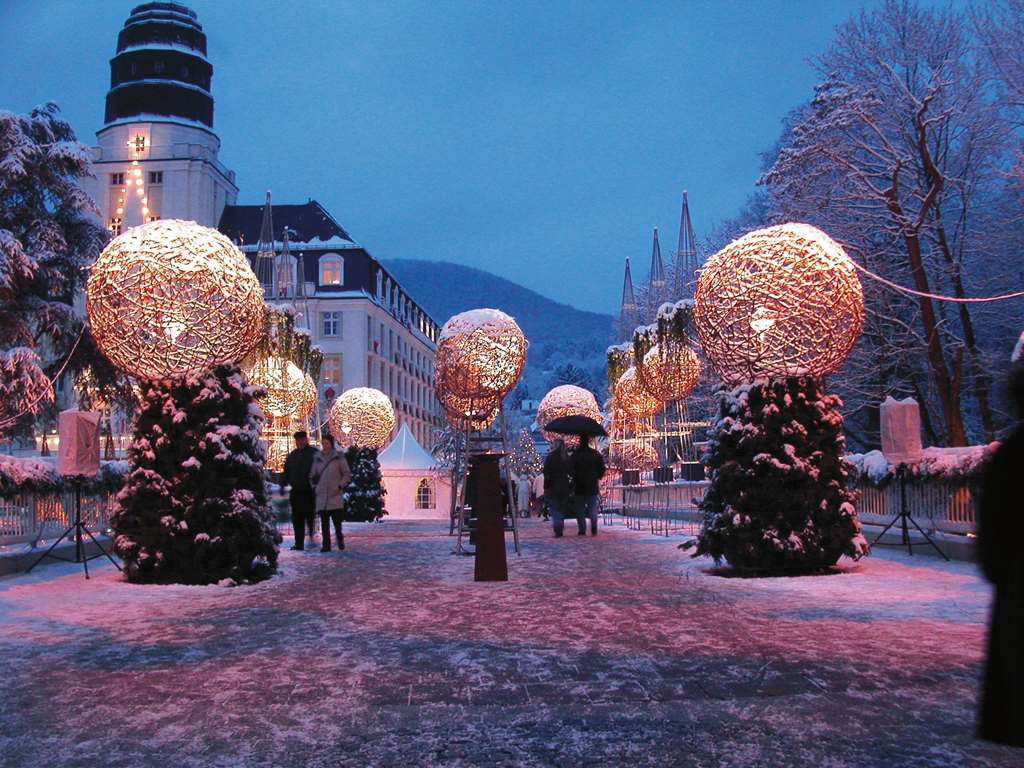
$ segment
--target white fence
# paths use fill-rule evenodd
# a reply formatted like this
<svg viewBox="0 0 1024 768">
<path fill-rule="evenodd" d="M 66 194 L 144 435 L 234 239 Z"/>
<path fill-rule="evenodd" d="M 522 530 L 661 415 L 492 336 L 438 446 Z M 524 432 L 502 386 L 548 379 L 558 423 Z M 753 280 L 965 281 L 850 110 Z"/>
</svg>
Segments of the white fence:
<svg viewBox="0 0 1024 768">
<path fill-rule="evenodd" d="M 629 486 L 615 485 L 609 487 L 604 500 L 605 514 L 620 514 L 631 527 L 642 527 L 649 522 L 654 530 L 667 532 L 671 528 L 686 528 L 685 523 L 699 523 L 700 515 L 697 505 L 709 486 L 708 482 L 678 482 Z M 965 482 L 929 478 L 907 480 L 906 485 L 906 509 L 924 530 L 963 535 L 976 533 L 975 509 L 970 488 Z M 870 525 L 886 525 L 900 510 L 900 486 L 897 480 L 881 488 L 865 482 L 857 487 L 859 498 L 856 506 L 862 523 Z"/>
<path fill-rule="evenodd" d="M 73 521 L 75 500 L 73 490 L 57 494 L 40 494 L 26 493 L 7 498 L 0 498 L 0 546 L 25 543 L 37 543 L 58 537 Z M 113 494 L 104 493 L 96 495 L 81 494 L 81 518 L 94 533 L 106 532 L 112 508 Z"/>
</svg>

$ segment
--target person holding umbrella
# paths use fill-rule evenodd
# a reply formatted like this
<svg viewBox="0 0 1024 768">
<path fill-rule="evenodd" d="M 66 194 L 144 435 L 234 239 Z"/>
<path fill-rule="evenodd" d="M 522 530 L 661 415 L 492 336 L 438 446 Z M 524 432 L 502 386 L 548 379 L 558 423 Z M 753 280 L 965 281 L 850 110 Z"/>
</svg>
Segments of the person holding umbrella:
<svg viewBox="0 0 1024 768">
<path fill-rule="evenodd" d="M 572 462 L 563 440 L 557 439 L 552 442 L 551 447 L 545 459 L 543 468 L 544 486 L 544 497 L 550 513 L 555 537 L 563 537 L 565 515 L 570 503 L 572 491 Z"/>
<path fill-rule="evenodd" d="M 570 434 L 580 436 L 580 445 L 572 456 L 570 468 L 575 496 L 575 511 L 580 535 L 586 535 L 586 519 L 590 519 L 591 535 L 597 536 L 597 519 L 600 503 L 598 483 L 605 473 L 605 466 L 602 455 L 589 445 L 589 438 L 608 434 L 598 422 L 586 416 L 572 415 L 554 419 L 545 426 L 546 431 L 558 434 Z M 560 535 L 561 519 L 556 525 L 556 536 Z M 563 450 L 565 445 L 558 441 Z"/>
</svg>

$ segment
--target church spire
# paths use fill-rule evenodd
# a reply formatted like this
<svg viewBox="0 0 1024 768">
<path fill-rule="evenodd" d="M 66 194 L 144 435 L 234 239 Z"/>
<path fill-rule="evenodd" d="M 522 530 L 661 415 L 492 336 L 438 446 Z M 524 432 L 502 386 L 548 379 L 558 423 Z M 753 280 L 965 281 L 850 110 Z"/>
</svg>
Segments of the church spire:
<svg viewBox="0 0 1024 768">
<path fill-rule="evenodd" d="M 683 195 L 678 246 L 674 261 L 673 278 L 673 294 L 675 298 L 692 297 L 696 279 L 696 272 L 699 266 L 694 231 L 690 215 L 687 191 L 683 190 Z"/>
<path fill-rule="evenodd" d="M 632 340 L 633 331 L 639 323 L 638 311 L 631 274 L 630 260 L 627 255 L 626 259 L 618 333 L 618 342 Z"/>
<path fill-rule="evenodd" d="M 667 299 L 666 290 L 667 286 L 657 226 L 653 231 L 653 239 L 650 272 L 647 301 L 647 313 L 648 321 L 652 322 L 656 319 L 658 308 Z"/>
</svg>

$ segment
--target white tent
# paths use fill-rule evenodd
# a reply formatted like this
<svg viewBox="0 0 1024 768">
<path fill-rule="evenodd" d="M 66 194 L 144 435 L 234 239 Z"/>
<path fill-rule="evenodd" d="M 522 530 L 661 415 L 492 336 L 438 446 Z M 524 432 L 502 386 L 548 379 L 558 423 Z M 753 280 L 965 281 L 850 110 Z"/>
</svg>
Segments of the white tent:
<svg viewBox="0 0 1024 768">
<path fill-rule="evenodd" d="M 451 476 L 449 471 L 438 466 L 437 462 L 417 441 L 407 425 L 403 423 L 395 438 L 378 456 L 384 485 L 387 492 L 384 500 L 389 519 L 437 519 L 447 521 L 449 517 L 451 494 Z"/>
</svg>

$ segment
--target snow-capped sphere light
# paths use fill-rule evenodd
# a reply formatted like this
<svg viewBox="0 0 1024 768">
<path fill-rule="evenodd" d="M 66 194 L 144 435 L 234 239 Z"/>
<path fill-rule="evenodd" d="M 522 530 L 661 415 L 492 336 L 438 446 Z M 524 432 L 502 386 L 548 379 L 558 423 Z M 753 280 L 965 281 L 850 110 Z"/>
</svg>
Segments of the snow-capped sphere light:
<svg viewBox="0 0 1024 768">
<path fill-rule="evenodd" d="M 396 415 L 390 399 L 380 390 L 364 387 L 358 387 L 344 391 L 331 406 L 328 417 L 330 431 L 341 447 L 346 448 L 353 445 L 362 448 L 380 449 L 386 445 L 396 425 Z"/>
<path fill-rule="evenodd" d="M 537 413 L 536 420 L 545 440 L 550 441 L 556 438 L 564 439 L 565 437 L 543 431 L 547 424 L 553 420 L 564 416 L 575 415 L 586 416 L 600 423 L 602 418 L 601 412 L 595 397 L 589 390 L 575 385 L 560 385 L 550 390 L 540 402 Z"/>
<path fill-rule="evenodd" d="M 822 376 L 838 370 L 855 344 L 863 323 L 864 307 L 862 288 L 852 263 L 841 247 L 821 230 L 807 224 L 791 223 L 753 231 L 736 240 L 711 257 L 700 272 L 694 299 L 694 321 L 702 346 L 713 367 L 726 382 L 737 383 L 763 377 Z"/>
<path fill-rule="evenodd" d="M 436 369 L 438 386 L 453 395 L 465 398 L 500 399 L 514 387 L 522 372 L 525 361 L 527 343 L 522 331 L 512 317 L 497 309 L 475 309 L 455 315 L 444 324 L 439 335 L 436 357 Z"/>
<path fill-rule="evenodd" d="M 700 369 L 699 359 L 692 349 L 682 344 L 669 342 L 664 345 L 656 344 L 649 349 L 643 358 L 642 364 L 637 366 L 637 373 L 644 389 L 654 397 L 661 401 L 681 400 L 689 396 L 699 383 Z"/>
<path fill-rule="evenodd" d="M 315 404 L 315 397 L 310 403 L 308 385 L 311 378 L 293 362 L 276 356 L 271 356 L 259 359 L 245 368 L 246 376 L 252 384 L 265 388 L 266 394 L 256 400 L 262 409 L 275 419 L 290 418 L 301 419 L 308 415 Z"/>
<path fill-rule="evenodd" d="M 616 408 L 620 409 L 625 415 L 635 418 L 644 418 L 651 417 L 661 409 L 663 403 L 645 390 L 640 384 L 635 367 L 629 367 L 619 378 L 615 385 L 614 399 Z"/>
<path fill-rule="evenodd" d="M 500 399 L 481 399 L 465 398 L 440 389 L 437 393 L 438 399 L 442 406 L 449 424 L 454 428 L 460 430 L 482 431 L 488 428 L 494 421 L 500 407 Z"/>
<path fill-rule="evenodd" d="M 238 362 L 256 346 L 263 334 L 265 320 L 263 295 L 259 283 L 244 255 L 220 232 L 194 223 L 176 220 L 157 220 L 128 230 L 109 242 L 91 269 L 86 290 L 86 311 L 91 330 L 101 351 L 122 370 L 139 379 L 175 378 L 204 373 L 218 365 Z"/>
</svg>

